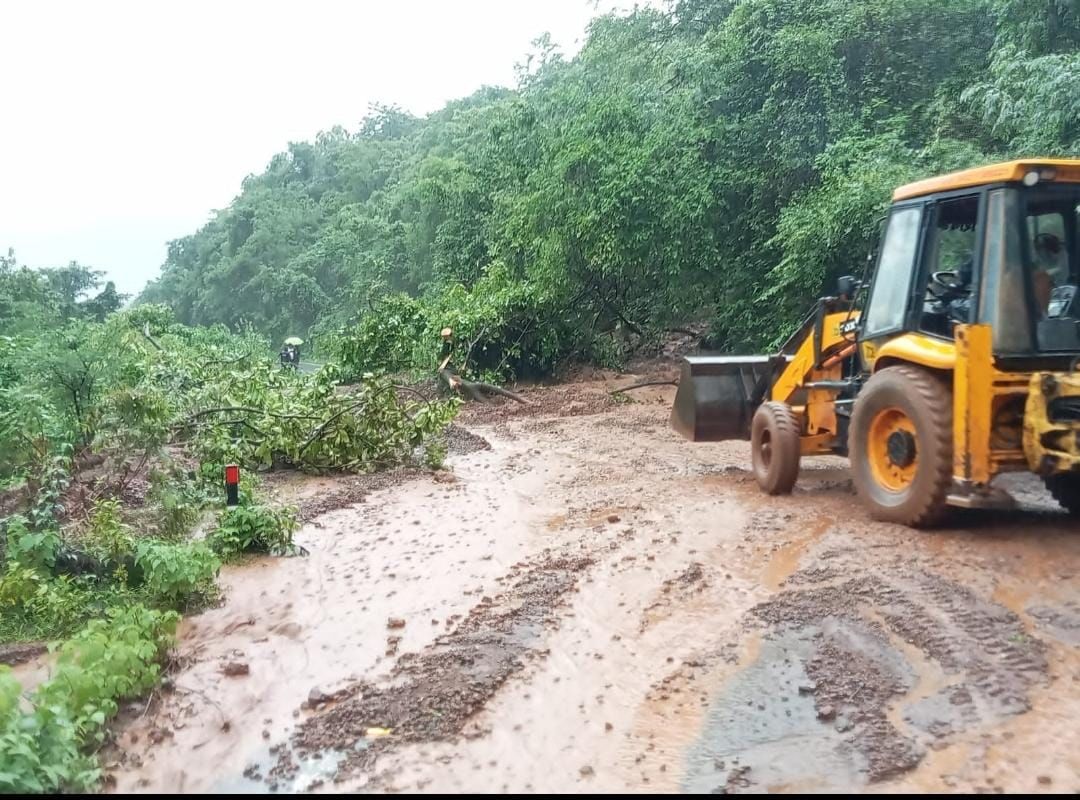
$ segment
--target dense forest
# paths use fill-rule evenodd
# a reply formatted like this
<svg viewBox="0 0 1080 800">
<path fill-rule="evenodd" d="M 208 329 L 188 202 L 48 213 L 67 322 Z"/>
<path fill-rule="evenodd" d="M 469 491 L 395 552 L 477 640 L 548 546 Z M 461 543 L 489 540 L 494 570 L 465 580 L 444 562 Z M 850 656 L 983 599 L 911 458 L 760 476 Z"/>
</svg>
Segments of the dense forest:
<svg viewBox="0 0 1080 800">
<path fill-rule="evenodd" d="M 571 354 L 606 362 L 667 327 L 695 320 L 711 324 L 711 346 L 737 351 L 766 346 L 796 323 L 805 305 L 842 273 L 860 270 L 891 188 L 904 181 L 1007 156 L 1080 154 L 1080 3 L 1076 0 L 678 0 L 665 9 L 596 18 L 581 53 L 567 60 L 545 39 L 521 66 L 516 89 L 485 88 L 422 119 L 392 107 L 376 109 L 354 133 L 338 127 L 275 156 L 264 173 L 247 178 L 236 200 L 196 233 L 171 243 L 161 277 L 146 289 L 142 300 L 167 303 L 186 324 L 249 325 L 274 337 L 307 332 L 359 369 L 431 366 L 439 329 L 450 324 L 471 344 L 476 368 L 542 371 Z"/>
</svg>

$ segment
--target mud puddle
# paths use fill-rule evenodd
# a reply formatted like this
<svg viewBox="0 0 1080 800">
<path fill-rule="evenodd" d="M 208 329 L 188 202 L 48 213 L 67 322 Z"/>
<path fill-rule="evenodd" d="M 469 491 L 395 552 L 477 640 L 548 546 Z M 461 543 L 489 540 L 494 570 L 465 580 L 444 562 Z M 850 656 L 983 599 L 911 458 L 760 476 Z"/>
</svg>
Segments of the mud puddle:
<svg viewBox="0 0 1080 800">
<path fill-rule="evenodd" d="M 14 645 L 9 649 L 11 676 L 19 683 L 21 690 L 21 703 L 25 711 L 30 711 L 32 707 L 30 697 L 37 688 L 51 677 L 56 657 L 47 651 L 47 646 L 40 644 Z"/>
<path fill-rule="evenodd" d="M 517 792 L 617 791 L 636 786 L 663 789 L 682 771 L 679 751 L 665 752 L 663 745 L 676 740 L 685 745 L 693 740 L 710 675 L 694 676 L 700 653 L 733 641 L 739 616 L 761 598 L 755 587 L 758 568 L 739 540 L 747 518 L 739 506 L 703 487 L 686 487 L 681 471 L 671 470 L 663 452 L 619 457 L 622 440 L 606 437 L 577 452 L 577 473 L 571 482 L 548 484 L 554 494 L 567 494 L 574 502 L 544 523 L 545 535 L 587 554 L 592 562 L 560 614 L 558 627 L 546 632 L 542 657 L 504 686 L 476 714 L 471 723 L 484 736 L 404 746 L 384 761 L 385 790 Z M 651 493 L 673 491 L 681 484 L 685 506 L 661 507 L 640 502 Z M 564 447 L 583 440 L 580 431 L 593 423 L 576 420 L 562 423 Z M 686 666 L 685 687 L 663 682 L 666 675 Z"/>
<path fill-rule="evenodd" d="M 815 653 L 815 631 L 791 629 L 764 640 L 753 663 L 735 674 L 711 705 L 699 737 L 686 754 L 685 773 L 680 788 L 691 793 L 733 793 L 753 786 L 768 792 L 850 792 L 861 786 L 867 766 L 865 757 L 838 731 L 847 723 L 837 722 L 827 708 L 824 714 L 835 724 L 824 724 L 813 697 L 815 685 L 806 668 Z"/>
<path fill-rule="evenodd" d="M 252 787 L 243 772 L 267 774 L 271 747 L 284 743 L 315 702 L 387 668 L 401 654 L 418 651 L 455 626 L 486 593 L 496 593 L 500 579 L 524 552 L 541 549 L 531 538 L 531 518 L 551 511 L 522 504 L 521 493 L 536 494 L 528 474 L 504 481 L 491 478 L 492 453 L 480 451 L 454 461 L 460 479 L 426 475 L 366 492 L 364 503 L 323 514 L 297 532 L 296 539 L 311 555 L 286 559 L 260 559 L 222 571 L 225 605 L 182 622 L 176 659 L 182 668 L 173 676 L 174 690 L 160 694 L 153 712 L 143 715 L 130 708 L 119 728 L 116 749 L 106 764 L 119 791 L 221 791 Z M 484 523 L 489 514 L 500 518 L 497 530 Z"/>
<path fill-rule="evenodd" d="M 634 379 L 607 375 L 571 387 L 526 388 L 531 403 L 469 408 L 461 421 L 493 446 L 451 458 L 453 477 L 424 475 L 379 487 L 304 486 L 299 499 L 330 496 L 301 534 L 310 558 L 251 563 L 226 574 L 231 590 L 226 606 L 185 623 L 176 688 L 121 731 L 119 788 L 166 789 L 471 792 L 780 791 L 1075 791 L 1079 772 L 1080 656 L 1080 536 L 1031 481 L 1019 482 L 1024 511 L 989 518 L 967 515 L 940 531 L 916 533 L 867 520 L 837 459 L 809 459 L 791 497 L 763 498 L 752 482 L 744 443 L 690 446 L 672 436 L 666 420 L 673 389 L 649 387 L 629 402 L 613 402 L 607 392 Z M 247 665 L 247 675 L 221 674 L 233 662 Z M 557 559 L 585 559 L 570 570 Z"/>
<path fill-rule="evenodd" d="M 344 754 L 335 776 L 337 782 L 374 771 L 381 755 L 404 744 L 439 742 L 463 735 L 478 737 L 484 730 L 476 725 L 466 732 L 468 722 L 510 677 L 524 670 L 528 661 L 544 653 L 541 642 L 546 628 L 554 624 L 556 609 L 590 563 L 586 556 L 546 554 L 532 563 L 517 566 L 512 587 L 493 598 L 486 596 L 452 632 L 439 638 L 422 652 L 402 657 L 382 686 L 362 682 L 350 688 L 346 700 L 304 722 L 291 741 L 300 754 L 315 754 L 330 751 Z"/>
</svg>

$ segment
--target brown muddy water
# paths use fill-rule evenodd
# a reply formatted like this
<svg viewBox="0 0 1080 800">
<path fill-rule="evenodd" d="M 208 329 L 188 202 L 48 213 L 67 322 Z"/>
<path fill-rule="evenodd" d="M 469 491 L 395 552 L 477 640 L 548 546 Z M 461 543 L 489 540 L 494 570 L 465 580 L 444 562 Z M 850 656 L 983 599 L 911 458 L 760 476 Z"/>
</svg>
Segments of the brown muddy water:
<svg viewBox="0 0 1080 800">
<path fill-rule="evenodd" d="M 836 791 L 1080 791 L 1080 532 L 1030 481 L 1020 486 L 1023 511 L 1003 517 L 961 516 L 947 529 L 922 534 L 869 521 L 857 504 L 841 460 L 811 460 L 791 498 L 763 498 L 748 476 L 746 446 L 685 444 L 668 430 L 669 387 L 640 390 L 632 403 L 612 403 L 605 390 L 634 378 L 602 376 L 570 385 L 526 390 L 532 404 L 469 408 L 460 424 L 491 447 L 451 456 L 447 473 L 403 473 L 368 484 L 328 479 L 285 480 L 277 489 L 311 512 L 298 537 L 309 557 L 258 560 L 224 571 L 225 603 L 183 623 L 171 687 L 126 709 L 106 760 L 115 788 L 122 791 L 562 791 L 825 792 Z"/>
</svg>

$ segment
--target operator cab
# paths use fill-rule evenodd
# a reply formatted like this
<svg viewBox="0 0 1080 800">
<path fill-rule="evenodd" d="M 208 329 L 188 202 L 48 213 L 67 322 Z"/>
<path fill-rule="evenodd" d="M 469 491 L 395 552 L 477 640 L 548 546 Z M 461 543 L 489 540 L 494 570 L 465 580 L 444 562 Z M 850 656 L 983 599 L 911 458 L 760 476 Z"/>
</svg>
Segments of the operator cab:
<svg viewBox="0 0 1080 800">
<path fill-rule="evenodd" d="M 995 165 L 920 182 L 897 190 L 882 240 L 875 277 L 862 321 L 861 340 L 873 343 L 906 332 L 919 332 L 951 342 L 957 324 L 982 323 L 992 327 L 994 355 L 1003 360 L 1068 362 L 1080 354 L 1080 168 L 1074 162 L 1026 161 Z"/>
</svg>

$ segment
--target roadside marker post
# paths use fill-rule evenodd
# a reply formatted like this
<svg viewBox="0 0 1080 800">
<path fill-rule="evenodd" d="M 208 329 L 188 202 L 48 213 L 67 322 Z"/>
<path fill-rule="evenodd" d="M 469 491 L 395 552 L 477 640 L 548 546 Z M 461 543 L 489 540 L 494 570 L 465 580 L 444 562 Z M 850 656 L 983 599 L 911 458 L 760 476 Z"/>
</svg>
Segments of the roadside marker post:
<svg viewBox="0 0 1080 800">
<path fill-rule="evenodd" d="M 238 505 L 239 501 L 238 491 L 239 477 L 239 465 L 231 464 L 225 467 L 226 505 L 231 507 Z"/>
</svg>

